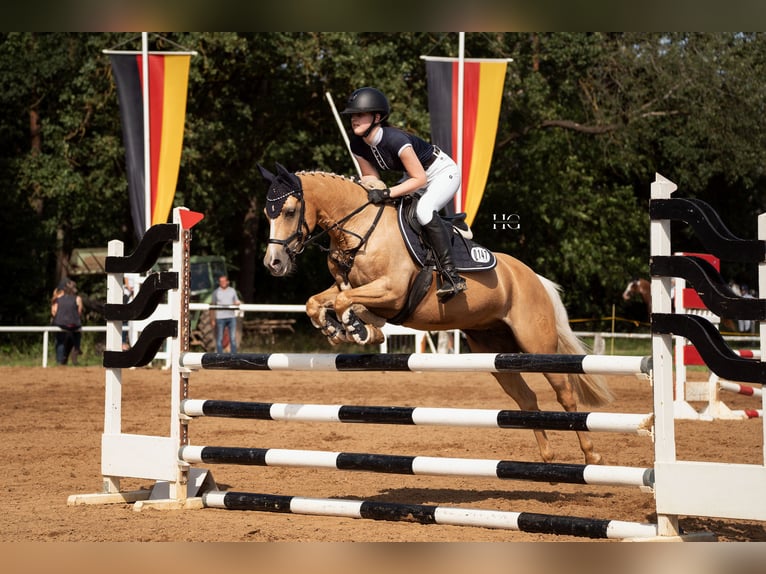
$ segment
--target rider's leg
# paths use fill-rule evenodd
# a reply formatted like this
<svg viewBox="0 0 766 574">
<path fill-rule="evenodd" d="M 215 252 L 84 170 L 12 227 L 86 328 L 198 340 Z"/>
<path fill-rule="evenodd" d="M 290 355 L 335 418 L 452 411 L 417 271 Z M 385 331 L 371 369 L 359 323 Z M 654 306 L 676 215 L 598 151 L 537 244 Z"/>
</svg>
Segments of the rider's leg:
<svg viewBox="0 0 766 574">
<path fill-rule="evenodd" d="M 427 171 L 428 182 L 418 203 L 416 210 L 416 217 L 424 230 L 428 241 L 434 250 L 439 262 L 444 280 L 437 291 L 440 300 L 444 300 L 466 289 L 465 280 L 456 273 L 451 255 L 451 231 L 438 215 L 438 211 L 451 201 L 460 186 L 460 172 L 456 164 L 449 157 L 442 153 L 436 162 L 431 165 Z"/>
<path fill-rule="evenodd" d="M 451 232 L 434 210 L 431 220 L 422 224 L 429 243 L 433 249 L 440 264 L 443 280 L 442 284 L 437 291 L 437 295 L 440 300 L 445 300 L 455 295 L 460 292 L 465 291 L 467 287 L 465 280 L 456 272 L 451 253 L 451 240 L 450 236 Z"/>
</svg>

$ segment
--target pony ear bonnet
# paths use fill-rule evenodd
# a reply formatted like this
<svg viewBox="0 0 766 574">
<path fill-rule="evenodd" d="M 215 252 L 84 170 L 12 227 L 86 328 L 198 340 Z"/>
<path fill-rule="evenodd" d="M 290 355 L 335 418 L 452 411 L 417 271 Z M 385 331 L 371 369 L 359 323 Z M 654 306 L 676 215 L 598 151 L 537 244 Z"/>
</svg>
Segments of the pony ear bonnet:
<svg viewBox="0 0 766 574">
<path fill-rule="evenodd" d="M 278 162 L 275 162 L 276 167 L 277 171 L 277 174 L 283 176 L 288 176 L 290 173 L 283 165 Z"/>
<path fill-rule="evenodd" d="M 261 174 L 264 179 L 271 183 L 273 183 L 275 178 L 274 174 L 269 171 L 264 167 L 260 164 L 256 164 Z"/>
<path fill-rule="evenodd" d="M 271 219 L 276 219 L 280 214 L 287 198 L 292 195 L 302 199 L 302 185 L 300 180 L 296 175 L 289 172 L 285 167 L 276 162 L 277 172 L 276 177 L 258 164 L 258 167 L 262 174 L 271 184 L 267 193 L 266 210 L 267 216 Z"/>
<path fill-rule="evenodd" d="M 300 180 L 297 176 L 282 165 L 276 161 L 277 174 L 278 178 L 294 187 L 296 191 L 302 190 L 302 185 Z"/>
</svg>

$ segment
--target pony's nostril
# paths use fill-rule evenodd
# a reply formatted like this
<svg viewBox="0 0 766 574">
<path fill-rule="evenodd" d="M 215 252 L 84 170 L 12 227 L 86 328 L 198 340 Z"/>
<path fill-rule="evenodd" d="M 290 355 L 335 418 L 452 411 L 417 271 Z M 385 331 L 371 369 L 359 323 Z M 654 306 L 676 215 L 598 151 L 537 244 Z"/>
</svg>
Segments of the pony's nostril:
<svg viewBox="0 0 766 574">
<path fill-rule="evenodd" d="M 274 259 L 270 262 L 269 266 L 272 272 L 278 272 L 283 269 L 282 261 L 279 259 Z"/>
</svg>

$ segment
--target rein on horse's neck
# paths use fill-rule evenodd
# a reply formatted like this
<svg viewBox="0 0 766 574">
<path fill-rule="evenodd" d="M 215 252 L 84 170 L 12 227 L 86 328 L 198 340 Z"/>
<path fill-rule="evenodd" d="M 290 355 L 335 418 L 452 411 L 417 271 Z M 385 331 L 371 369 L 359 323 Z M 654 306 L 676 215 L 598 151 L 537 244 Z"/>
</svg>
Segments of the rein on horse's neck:
<svg viewBox="0 0 766 574">
<path fill-rule="evenodd" d="M 379 205 L 372 221 L 367 217 L 358 218 L 371 204 L 364 194 L 360 199 L 358 190 L 364 189 L 359 184 L 342 176 L 323 172 L 298 172 L 303 188 L 304 204 L 311 202 L 316 213 L 317 225 L 323 228 L 323 232 L 311 236 L 312 243 L 325 234 L 329 234 L 339 249 L 320 248 L 331 252 L 331 257 L 340 267 L 346 282 L 358 251 L 364 246 L 375 229 L 383 213 L 385 206 Z M 349 245 L 348 235 L 356 239 L 356 245 Z M 353 221 L 355 229 L 351 229 L 346 224 Z"/>
<path fill-rule="evenodd" d="M 358 191 L 363 189 L 358 183 L 343 176 L 324 172 L 297 172 L 303 185 L 304 201 L 311 204 L 316 214 L 316 225 L 325 230 L 313 237 L 318 237 L 325 234 L 330 235 L 341 248 L 348 249 L 350 242 L 347 235 L 355 237 L 358 241 L 362 241 L 364 232 L 378 222 L 379 214 L 371 224 L 368 217 L 361 215 L 370 204 L 365 195 L 361 195 Z M 378 211 L 382 211 L 381 205 Z"/>
</svg>

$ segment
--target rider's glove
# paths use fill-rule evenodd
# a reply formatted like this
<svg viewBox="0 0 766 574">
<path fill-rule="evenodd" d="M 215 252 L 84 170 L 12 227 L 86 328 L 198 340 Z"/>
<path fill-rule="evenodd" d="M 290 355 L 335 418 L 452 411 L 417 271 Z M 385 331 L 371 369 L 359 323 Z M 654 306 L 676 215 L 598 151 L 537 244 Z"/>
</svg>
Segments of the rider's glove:
<svg viewBox="0 0 766 574">
<path fill-rule="evenodd" d="M 368 190 L 368 199 L 371 203 L 376 204 L 382 203 L 391 198 L 391 191 L 387 188 L 382 189 L 372 189 Z"/>
</svg>

